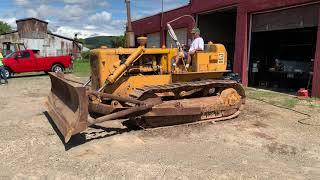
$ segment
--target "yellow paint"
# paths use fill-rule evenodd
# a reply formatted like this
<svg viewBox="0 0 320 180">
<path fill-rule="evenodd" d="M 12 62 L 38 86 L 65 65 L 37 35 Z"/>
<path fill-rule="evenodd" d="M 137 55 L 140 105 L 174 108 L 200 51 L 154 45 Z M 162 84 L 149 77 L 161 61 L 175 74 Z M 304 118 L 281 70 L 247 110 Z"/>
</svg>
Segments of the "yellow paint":
<svg viewBox="0 0 320 180">
<path fill-rule="evenodd" d="M 163 85 L 172 83 L 171 75 L 137 75 L 139 76 L 135 76 L 125 77 L 121 79 L 114 84 L 111 85 L 106 88 L 106 92 L 111 94 L 120 95 L 118 96 L 128 97 L 130 93 L 131 93 L 137 88 L 141 88 L 147 85 Z"/>
<path fill-rule="evenodd" d="M 227 66 L 227 52 L 224 46 L 220 44 L 209 44 L 208 46 L 209 52 L 198 52 L 194 57 L 192 65 L 192 68 L 194 72 L 198 72 L 217 71 L 222 71 L 226 70 Z"/>
<path fill-rule="evenodd" d="M 218 78 L 222 77 L 224 72 L 226 72 L 227 62 L 227 53 L 225 47 L 220 44 L 208 44 L 208 52 L 199 52 L 194 55 L 192 62 L 192 66 L 189 73 L 183 70 L 172 73 L 172 59 L 176 56 L 178 52 L 177 48 L 145 48 L 141 46 L 137 48 L 119 48 L 113 49 L 101 48 L 92 51 L 94 59 L 93 57 L 90 62 L 96 64 L 91 67 L 97 67 L 93 75 L 98 77 L 99 88 L 107 81 L 108 83 L 106 90 L 107 93 L 115 94 L 124 97 L 128 96 L 131 92 L 137 88 L 142 88 L 143 86 L 160 85 L 169 84 L 175 82 L 195 81 L 203 79 Z M 127 71 L 134 62 L 138 62 L 134 66 L 139 68 L 140 74 L 127 74 Z M 146 74 L 145 69 L 154 70 L 159 69 L 155 75 Z M 121 61 L 121 57 L 126 57 L 126 59 Z"/>
</svg>

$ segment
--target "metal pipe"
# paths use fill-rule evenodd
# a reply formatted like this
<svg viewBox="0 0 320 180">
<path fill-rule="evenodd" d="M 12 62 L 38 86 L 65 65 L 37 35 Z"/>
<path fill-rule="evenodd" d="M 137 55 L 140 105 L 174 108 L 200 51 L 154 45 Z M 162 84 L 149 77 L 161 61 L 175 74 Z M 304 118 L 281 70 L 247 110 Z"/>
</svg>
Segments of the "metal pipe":
<svg viewBox="0 0 320 180">
<path fill-rule="evenodd" d="M 130 33 L 132 30 L 131 14 L 130 1 L 130 0 L 125 0 L 126 5 L 127 9 L 127 28 L 129 29 L 127 29 Z"/>
<path fill-rule="evenodd" d="M 121 118 L 123 118 L 131 114 L 145 111 L 150 110 L 151 110 L 154 105 L 153 104 L 149 104 L 149 105 L 136 106 L 122 111 L 117 112 L 104 116 L 101 117 L 96 119 L 90 119 L 87 121 L 91 124 L 95 124 L 100 123 L 107 121 L 110 121 L 115 120 Z"/>
<path fill-rule="evenodd" d="M 131 15 L 130 0 L 125 0 L 127 11 L 127 21 L 126 38 L 126 47 L 135 47 L 135 40 L 134 33 L 132 28 Z"/>
<path fill-rule="evenodd" d="M 93 112 L 105 115 L 109 114 L 115 109 L 113 108 L 109 105 L 103 104 L 101 103 L 97 104 L 89 102 L 89 107 L 88 105 L 89 112 Z"/>
<path fill-rule="evenodd" d="M 193 26 L 195 26 L 196 22 L 193 16 L 189 15 L 184 15 L 182 16 L 181 16 L 168 22 L 167 23 L 167 24 L 171 24 L 171 23 L 176 21 L 182 18 L 187 17 L 191 18 L 193 22 Z"/>
<path fill-rule="evenodd" d="M 122 97 L 110 94 L 98 92 L 92 91 L 89 93 L 103 98 L 110 98 L 110 99 L 119 101 L 123 102 L 127 102 L 135 104 L 142 105 L 146 103 L 142 101 L 140 101 L 135 99 Z"/>
</svg>

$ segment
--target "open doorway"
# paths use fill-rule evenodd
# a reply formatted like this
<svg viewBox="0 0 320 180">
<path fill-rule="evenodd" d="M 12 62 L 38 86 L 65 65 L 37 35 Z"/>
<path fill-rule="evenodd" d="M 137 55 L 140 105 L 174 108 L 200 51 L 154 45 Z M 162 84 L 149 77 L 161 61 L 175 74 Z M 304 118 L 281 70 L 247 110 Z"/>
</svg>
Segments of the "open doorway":
<svg viewBox="0 0 320 180">
<path fill-rule="evenodd" d="M 236 27 L 237 9 L 235 8 L 227 8 L 229 9 L 225 9 L 201 14 L 198 17 L 198 27 L 199 27 L 201 31 L 201 35 L 203 38 L 206 44 L 210 41 L 214 43 L 218 43 L 222 44 L 226 47 L 228 54 L 228 69 L 231 70 L 233 69 L 235 43 Z"/>
<path fill-rule="evenodd" d="M 253 16 L 250 47 L 249 80 L 249 85 L 251 86 L 270 89 L 278 91 L 295 93 L 299 88 L 307 88 L 311 91 L 312 81 L 312 74 L 316 48 L 317 32 L 318 29 L 317 24 L 318 20 L 317 19 L 317 6 L 310 6 L 306 7 L 302 7 Z"/>
<path fill-rule="evenodd" d="M 300 88 L 307 88 L 313 69 L 313 66 L 316 46 L 317 28 L 313 27 L 314 28 L 308 28 L 274 31 L 253 33 L 251 46 L 252 48 L 250 68 L 250 85 L 276 89 L 276 90 L 287 91 L 295 91 Z"/>
</svg>

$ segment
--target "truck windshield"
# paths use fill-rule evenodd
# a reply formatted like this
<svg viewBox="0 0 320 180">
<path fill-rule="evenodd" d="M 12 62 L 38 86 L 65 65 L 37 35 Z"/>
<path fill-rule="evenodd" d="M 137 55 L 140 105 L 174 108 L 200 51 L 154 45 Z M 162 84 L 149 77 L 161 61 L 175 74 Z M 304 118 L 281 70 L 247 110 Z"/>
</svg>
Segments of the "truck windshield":
<svg viewBox="0 0 320 180">
<path fill-rule="evenodd" d="M 14 55 L 15 53 L 16 52 L 12 52 L 8 54 L 4 57 L 7 58 L 8 58 Z"/>
</svg>

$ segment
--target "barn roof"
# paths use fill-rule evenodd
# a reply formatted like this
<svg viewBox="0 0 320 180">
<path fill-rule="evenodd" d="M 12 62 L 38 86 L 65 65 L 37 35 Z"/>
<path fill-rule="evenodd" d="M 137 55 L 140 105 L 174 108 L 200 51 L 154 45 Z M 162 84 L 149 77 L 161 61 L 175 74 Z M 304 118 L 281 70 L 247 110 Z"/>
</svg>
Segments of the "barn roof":
<svg viewBox="0 0 320 180">
<path fill-rule="evenodd" d="M 22 21 L 34 20 L 44 23 L 48 24 L 48 22 L 46 22 L 46 21 L 35 18 L 23 18 L 25 19 L 20 19 L 16 20 L 16 23 Z"/>
</svg>

